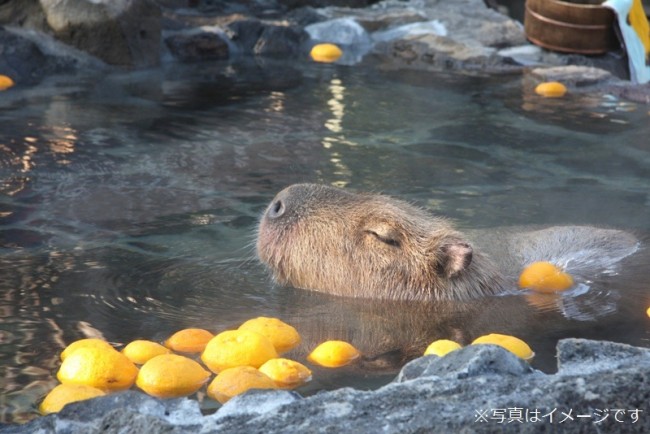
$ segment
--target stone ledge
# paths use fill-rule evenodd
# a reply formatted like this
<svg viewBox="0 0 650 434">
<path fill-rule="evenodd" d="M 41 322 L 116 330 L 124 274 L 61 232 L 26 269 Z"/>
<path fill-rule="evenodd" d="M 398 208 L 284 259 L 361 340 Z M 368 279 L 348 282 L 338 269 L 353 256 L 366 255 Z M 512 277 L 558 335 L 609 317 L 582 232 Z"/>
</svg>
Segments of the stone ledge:
<svg viewBox="0 0 650 434">
<path fill-rule="evenodd" d="M 393 382 L 375 391 L 362 391 L 344 388 L 303 398 L 296 393 L 285 391 L 253 391 L 234 398 L 212 415 L 202 416 L 197 402 L 189 399 L 158 400 L 133 391 L 69 405 L 57 414 L 43 417 L 21 426 L 5 426 L 0 433 L 60 432 L 73 433 L 109 432 L 132 433 L 147 431 L 163 432 L 236 433 L 372 432 L 401 433 L 429 432 L 516 433 L 556 432 L 567 433 L 608 432 L 650 432 L 650 417 L 647 413 L 647 398 L 650 394 L 650 350 L 617 343 L 566 338 L 558 343 L 558 373 L 549 375 L 536 371 L 508 351 L 492 345 L 469 346 L 442 358 L 430 355 L 408 363 Z"/>
</svg>

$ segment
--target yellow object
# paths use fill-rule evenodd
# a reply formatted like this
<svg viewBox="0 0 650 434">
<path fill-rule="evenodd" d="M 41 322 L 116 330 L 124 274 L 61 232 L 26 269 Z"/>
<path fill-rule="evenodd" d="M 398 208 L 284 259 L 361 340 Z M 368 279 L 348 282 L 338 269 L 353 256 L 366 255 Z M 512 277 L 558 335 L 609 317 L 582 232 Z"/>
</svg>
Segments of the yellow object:
<svg viewBox="0 0 650 434">
<path fill-rule="evenodd" d="M 647 316 L 650 317 L 650 306 L 646 311 Z"/>
<path fill-rule="evenodd" d="M 631 8 L 628 17 L 628 21 L 642 42 L 645 52 L 646 63 L 650 60 L 650 26 L 642 4 L 641 0 L 633 0 Z"/>
<path fill-rule="evenodd" d="M 207 344 L 214 336 L 211 332 L 203 329 L 193 328 L 187 328 L 179 331 L 173 334 L 165 343 L 166 347 L 174 351 L 186 353 L 198 353 L 202 352 Z"/>
<path fill-rule="evenodd" d="M 557 82 L 545 82 L 540 84 L 535 88 L 535 92 L 539 95 L 546 97 L 552 98 L 556 98 L 564 96 L 567 92 L 567 88 L 561 83 Z"/>
<path fill-rule="evenodd" d="M 526 360 L 532 359 L 534 353 L 528 345 L 522 340 L 513 336 L 493 333 L 476 338 L 471 344 L 492 344 L 500 346 L 513 353 L 519 357 Z"/>
<path fill-rule="evenodd" d="M 43 415 L 58 412 L 67 404 L 92 398 L 105 395 L 105 393 L 101 390 L 90 386 L 78 385 L 60 384 L 50 391 L 39 406 L 39 410 Z"/>
<path fill-rule="evenodd" d="M 429 346 L 428 346 L 423 355 L 436 355 L 442 357 L 452 351 L 462 348 L 462 346 L 456 342 L 450 340 L 444 339 L 433 341 Z"/>
<path fill-rule="evenodd" d="M 278 355 L 273 345 L 269 339 L 258 333 L 247 330 L 234 330 L 222 332 L 210 340 L 200 358 L 210 370 L 216 373 L 226 369 L 238 366 L 250 366 L 257 368 L 270 359 L 278 357 Z"/>
<path fill-rule="evenodd" d="M 195 361 L 183 356 L 172 354 L 163 354 L 152 358 L 142 366 L 137 376 L 136 385 L 146 393 L 159 398 L 171 398 L 191 395 L 200 389 L 208 380 L 211 374 Z"/>
<path fill-rule="evenodd" d="M 301 341 L 301 337 L 295 328 L 277 318 L 259 317 L 245 322 L 239 327 L 239 330 L 248 330 L 256 332 L 268 338 L 272 343 L 279 355 L 280 354 L 289 351 L 298 345 Z"/>
<path fill-rule="evenodd" d="M 107 392 L 128 389 L 134 382 L 139 369 L 123 354 L 112 348 L 85 347 L 78 349 L 64 359 L 57 374 L 59 381 L 64 384 L 93 386 Z"/>
<path fill-rule="evenodd" d="M 2 91 L 14 86 L 15 84 L 13 80 L 9 77 L 5 75 L 0 75 L 0 91 Z"/>
<path fill-rule="evenodd" d="M 332 368 L 344 366 L 352 362 L 360 356 L 360 352 L 353 346 L 345 341 L 332 340 L 324 342 L 319 345 L 309 354 L 307 358 L 310 362 L 326 367 L 330 367 Z"/>
<path fill-rule="evenodd" d="M 253 367 L 245 366 L 237 367 L 226 369 L 219 373 L 207 388 L 207 395 L 223 404 L 233 397 L 252 389 L 275 389 L 276 387 L 273 380 Z"/>
<path fill-rule="evenodd" d="M 109 343 L 103 340 L 95 338 L 88 338 L 84 339 L 78 340 L 72 343 L 65 348 L 60 355 L 62 362 L 68 356 L 80 348 L 92 347 L 96 348 L 105 349 L 114 349 Z"/>
<path fill-rule="evenodd" d="M 295 388 L 311 380 L 312 376 L 312 371 L 302 364 L 293 360 L 282 358 L 274 358 L 264 363 L 259 369 L 259 371 L 271 378 L 279 388 Z"/>
<path fill-rule="evenodd" d="M 142 365 L 152 358 L 159 355 L 172 353 L 169 349 L 155 342 L 146 340 L 134 340 L 122 349 L 122 353 L 134 363 Z"/>
<path fill-rule="evenodd" d="M 551 293 L 565 290 L 573 286 L 574 282 L 571 276 L 550 262 L 536 262 L 527 266 L 522 272 L 519 279 L 519 287 L 526 288 L 545 293 Z"/>
<path fill-rule="evenodd" d="M 311 50 L 310 55 L 313 60 L 317 62 L 329 63 L 334 62 L 342 56 L 343 52 L 337 45 L 329 43 L 322 43 L 314 46 Z"/>
</svg>

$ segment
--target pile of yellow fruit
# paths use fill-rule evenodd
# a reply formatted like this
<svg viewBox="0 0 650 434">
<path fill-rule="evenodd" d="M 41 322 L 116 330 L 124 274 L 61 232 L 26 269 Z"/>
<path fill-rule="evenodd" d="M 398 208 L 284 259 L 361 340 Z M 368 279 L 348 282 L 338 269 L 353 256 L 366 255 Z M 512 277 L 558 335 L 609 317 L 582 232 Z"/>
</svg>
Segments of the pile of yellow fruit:
<svg viewBox="0 0 650 434">
<path fill-rule="evenodd" d="M 75 341 L 63 350 L 57 377 L 61 384 L 52 389 L 39 406 L 42 414 L 57 412 L 69 403 L 128 389 L 135 385 L 147 394 L 160 398 L 172 398 L 192 395 L 206 385 L 207 396 L 222 403 L 250 389 L 293 389 L 311 380 L 312 372 L 308 367 L 297 361 L 281 357 L 283 353 L 290 351 L 302 341 L 295 328 L 276 318 L 259 317 L 245 322 L 238 329 L 225 331 L 215 335 L 204 329 L 190 328 L 176 332 L 162 344 L 147 340 L 136 340 L 128 344 L 120 351 L 104 340 L 92 338 Z M 319 344 L 306 358 L 310 363 L 330 368 L 345 366 L 360 357 L 360 351 L 345 341 L 331 340 Z M 489 343 L 500 345 L 527 361 L 533 357 L 533 353 L 526 343 L 512 336 L 492 334 L 477 338 L 472 344 Z M 442 356 L 462 346 L 451 340 L 439 340 L 432 343 L 424 353 Z M 213 372 L 215 376 L 210 382 Z"/>
<path fill-rule="evenodd" d="M 147 340 L 135 340 L 119 351 L 105 340 L 90 338 L 76 341 L 65 348 L 61 354 L 62 363 L 56 376 L 61 384 L 52 389 L 39 406 L 41 413 L 46 414 L 60 411 L 66 404 L 131 388 L 134 384 L 145 393 L 160 398 L 172 398 L 192 395 L 209 382 L 213 372 L 216 377 L 207 385 L 207 395 L 221 403 L 250 389 L 290 389 L 298 387 L 311 380 L 312 371 L 303 364 L 280 356 L 294 348 L 301 342 L 301 337 L 294 327 L 276 318 L 259 317 L 245 322 L 236 330 L 230 330 L 214 335 L 207 330 L 192 328 L 181 330 L 171 336 L 162 344 Z M 346 366 L 361 355 L 350 343 L 340 341 L 326 341 L 317 347 L 307 358 L 308 362 L 327 367 Z"/>
<path fill-rule="evenodd" d="M 491 344 L 500 346 L 525 360 L 529 361 L 534 357 L 534 353 L 527 343 L 516 337 L 508 335 L 492 333 L 493 334 L 484 335 L 477 338 L 471 343 L 472 345 L 483 344 Z M 435 355 L 442 357 L 462 347 L 459 343 L 445 339 L 433 341 L 425 350 L 424 355 Z"/>
</svg>

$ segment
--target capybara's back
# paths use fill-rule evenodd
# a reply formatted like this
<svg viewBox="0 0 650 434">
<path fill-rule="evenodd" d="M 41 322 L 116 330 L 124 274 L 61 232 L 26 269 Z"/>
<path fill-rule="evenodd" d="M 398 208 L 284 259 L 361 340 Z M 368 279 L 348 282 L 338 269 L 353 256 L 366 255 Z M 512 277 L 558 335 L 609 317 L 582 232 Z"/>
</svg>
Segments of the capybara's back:
<svg viewBox="0 0 650 434">
<path fill-rule="evenodd" d="M 514 278 L 526 263 L 536 260 L 554 261 L 564 265 L 605 268 L 636 251 L 639 243 L 634 236 L 622 231 L 576 226 L 556 227 L 532 231 L 487 230 L 480 234 L 472 233 L 471 239 L 454 228 L 448 220 L 433 215 L 408 203 L 385 195 L 358 193 L 325 185 L 311 184 L 295 184 L 281 191 L 271 202 L 260 221 L 257 243 L 258 256 L 269 268 L 278 283 L 348 297 L 402 300 L 466 300 L 497 293 L 514 285 Z"/>
</svg>

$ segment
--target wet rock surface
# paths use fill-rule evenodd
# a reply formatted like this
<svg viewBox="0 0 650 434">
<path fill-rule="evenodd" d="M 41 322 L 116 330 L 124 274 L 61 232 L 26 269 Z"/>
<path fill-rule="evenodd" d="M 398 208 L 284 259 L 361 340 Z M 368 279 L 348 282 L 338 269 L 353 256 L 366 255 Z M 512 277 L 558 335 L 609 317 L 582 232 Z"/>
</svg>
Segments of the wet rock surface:
<svg viewBox="0 0 650 434">
<path fill-rule="evenodd" d="M 317 42 L 333 42 L 344 46 L 342 63 L 355 64 L 368 55 L 378 59 L 381 66 L 396 69 L 407 68 L 487 73 L 519 72 L 528 67 L 553 67 L 575 65 L 603 69 L 618 79 L 627 79 L 626 62 L 620 52 L 600 56 L 559 55 L 527 43 L 522 24 L 502 12 L 498 2 L 488 2 L 493 8 L 487 7 L 485 0 L 461 0 L 453 2 L 438 0 L 386 0 L 379 2 L 371 0 L 254 0 L 243 2 L 207 0 L 6 0 L 0 4 L 0 25 L 11 26 L 43 34 L 111 65 L 133 68 L 148 68 L 167 61 L 190 62 L 232 59 L 237 56 L 267 56 L 306 60 L 309 49 Z M 13 69 L 5 69 L 18 75 L 19 82 L 25 74 L 21 71 L 39 69 L 39 57 L 23 56 L 19 66 L 12 58 Z M 0 62 L 8 63 L 10 55 L 5 50 L 0 53 Z M 47 56 L 57 57 L 56 50 L 51 50 Z"/>
<path fill-rule="evenodd" d="M 10 0 L 0 7 L 0 24 L 17 26 L 47 34 L 66 44 L 81 50 L 102 60 L 109 64 L 130 67 L 149 67 L 157 65 L 160 59 L 161 8 L 152 0 Z"/>
<path fill-rule="evenodd" d="M 650 392 L 650 350 L 617 343 L 565 338 L 557 346 L 558 373 L 549 375 L 533 370 L 527 363 L 499 347 L 488 345 L 470 346 L 441 358 L 429 355 L 408 363 L 393 382 L 375 391 L 363 391 L 346 388 L 305 397 L 289 391 L 253 391 L 235 398 L 210 415 L 201 415 L 197 402 L 189 399 L 159 400 L 132 391 L 69 405 L 58 414 L 42 417 L 22 426 L 10 426 L 2 429 L 2 433 L 53 432 L 81 433 L 98 432 L 178 432 L 222 433 L 249 432 L 281 433 L 294 432 L 377 432 L 400 433 L 430 432 L 521 433 L 553 432 L 570 433 L 605 432 L 649 432 L 650 424 L 646 403 Z"/>
<path fill-rule="evenodd" d="M 103 63 L 84 53 L 67 46 L 45 35 L 22 29 L 12 28 L 6 29 L 0 28 L 0 73 L 10 76 L 19 84 L 35 84 L 50 75 L 75 71 L 79 69 L 101 68 Z M 51 54 L 56 51 L 56 55 Z"/>
<path fill-rule="evenodd" d="M 338 62 L 345 64 L 355 64 L 367 57 L 377 60 L 380 67 L 391 69 L 451 70 L 466 73 L 519 73 L 535 67 L 534 76 L 538 78 L 557 74 L 557 67 L 599 68 L 607 78 L 579 78 L 585 69 L 565 72 L 570 86 L 585 87 L 596 85 L 595 91 L 608 91 L 617 96 L 645 103 L 650 93 L 647 86 L 630 86 L 626 61 L 621 51 L 591 57 L 553 53 L 527 43 L 522 24 L 503 13 L 503 2 L 486 2 L 482 0 L 461 0 L 452 2 L 440 0 L 315 0 L 304 2 L 289 0 L 253 0 L 242 2 L 206 0 L 6 0 L 0 4 L 0 24 L 24 31 L 16 37 L 23 38 L 26 31 L 35 32 L 37 41 L 48 38 L 58 41 L 60 47 L 43 50 L 41 42 L 30 48 L 30 40 L 13 43 L 17 49 L 0 49 L 0 65 L 19 82 L 28 82 L 39 76 L 33 71 L 44 70 L 46 75 L 61 70 L 41 65 L 65 65 L 74 70 L 83 69 L 84 62 L 69 62 L 69 48 L 97 59 L 96 63 L 131 68 L 148 68 L 163 62 L 191 62 L 225 60 L 246 56 L 306 59 L 312 46 L 320 42 L 332 42 L 343 46 L 344 55 Z M 16 56 L 21 49 L 24 54 L 17 67 Z M 545 73 L 542 68 L 554 68 Z"/>
</svg>

